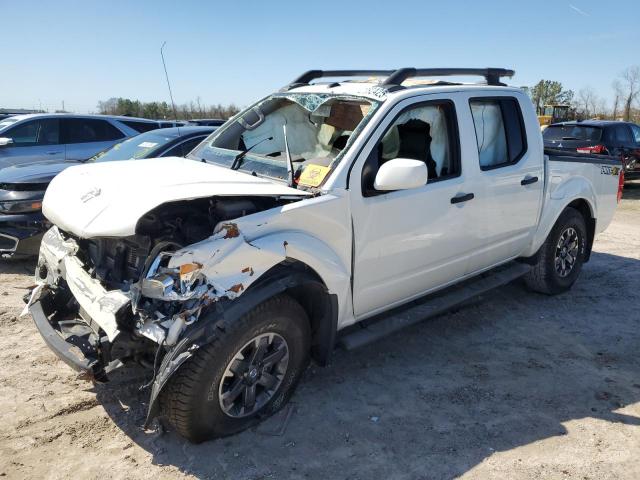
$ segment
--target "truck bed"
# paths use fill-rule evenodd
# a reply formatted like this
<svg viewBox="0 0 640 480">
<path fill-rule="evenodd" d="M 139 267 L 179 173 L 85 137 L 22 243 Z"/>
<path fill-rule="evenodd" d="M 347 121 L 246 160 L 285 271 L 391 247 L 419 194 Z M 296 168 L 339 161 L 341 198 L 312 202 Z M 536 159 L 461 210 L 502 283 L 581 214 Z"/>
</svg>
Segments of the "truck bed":
<svg viewBox="0 0 640 480">
<path fill-rule="evenodd" d="M 559 214 L 567 205 L 569 199 L 582 199 L 588 203 L 591 215 L 595 222 L 594 235 L 604 230 L 612 220 L 618 200 L 619 176 L 622 169 L 622 162 L 620 158 L 605 155 L 585 154 L 545 148 L 545 168 L 546 172 L 544 202 L 540 224 L 536 240 L 533 244 L 541 245 Z"/>
<path fill-rule="evenodd" d="M 548 156 L 550 161 L 586 163 L 601 165 L 622 166 L 622 162 L 620 158 L 607 155 L 587 154 L 557 149 L 545 148 L 544 153 Z"/>
</svg>

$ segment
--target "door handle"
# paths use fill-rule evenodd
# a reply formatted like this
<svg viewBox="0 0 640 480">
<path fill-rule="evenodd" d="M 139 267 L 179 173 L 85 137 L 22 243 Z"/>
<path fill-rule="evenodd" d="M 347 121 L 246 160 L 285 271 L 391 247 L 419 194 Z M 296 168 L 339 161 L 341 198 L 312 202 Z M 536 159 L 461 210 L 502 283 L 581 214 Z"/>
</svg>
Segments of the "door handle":
<svg viewBox="0 0 640 480">
<path fill-rule="evenodd" d="M 537 182 L 538 181 L 538 177 L 536 176 L 532 177 L 527 177 L 522 180 L 520 182 L 522 186 L 524 186 L 532 184 Z"/>
<path fill-rule="evenodd" d="M 53 155 L 58 154 L 63 152 L 59 151 L 47 151 L 49 152 L 45 152 L 49 155 Z"/>
<path fill-rule="evenodd" d="M 465 202 L 473 199 L 474 198 L 474 194 L 472 193 L 468 193 L 451 198 L 451 204 L 455 204 Z"/>
</svg>

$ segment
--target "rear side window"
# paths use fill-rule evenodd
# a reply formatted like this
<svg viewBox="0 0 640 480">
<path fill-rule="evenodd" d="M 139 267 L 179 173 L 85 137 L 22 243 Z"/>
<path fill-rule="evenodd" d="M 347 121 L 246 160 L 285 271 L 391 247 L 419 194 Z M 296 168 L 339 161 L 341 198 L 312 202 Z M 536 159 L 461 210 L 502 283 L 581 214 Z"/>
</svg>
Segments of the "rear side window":
<svg viewBox="0 0 640 480">
<path fill-rule="evenodd" d="M 135 130 L 140 133 L 147 132 L 159 128 L 161 125 L 157 123 L 150 122 L 130 121 L 126 120 L 124 121 L 120 120 L 120 122 Z"/>
<path fill-rule="evenodd" d="M 32 120 L 13 127 L 2 134 L 0 136 L 7 138 L 11 138 L 13 142 L 12 146 L 25 146 L 48 145 L 54 145 L 59 144 L 59 119 L 41 119 L 39 120 Z"/>
<path fill-rule="evenodd" d="M 513 98 L 482 98 L 469 101 L 475 129 L 479 159 L 481 169 L 486 170 L 516 163 L 522 157 L 526 150 L 526 140 L 522 115 L 517 100 Z"/>
<path fill-rule="evenodd" d="M 598 127 L 589 127 L 577 125 L 559 125 L 555 126 L 549 126 L 544 130 L 543 135 L 544 140 L 548 141 L 577 140 L 593 142 L 599 142 L 602 136 L 602 129 Z"/>
<path fill-rule="evenodd" d="M 63 119 L 64 131 L 64 143 L 71 144 L 78 143 L 101 142 L 117 140 L 126 137 L 123 133 L 114 126 L 105 120 L 93 119 L 86 119 L 81 118 L 77 119 Z"/>
<path fill-rule="evenodd" d="M 613 130 L 613 137 L 615 145 L 622 145 L 627 144 L 632 142 L 631 133 L 626 125 L 622 124 L 620 125 L 616 125 Z"/>
<path fill-rule="evenodd" d="M 638 125 L 632 124 L 634 125 L 630 125 L 634 139 L 634 141 L 636 144 L 640 144 L 640 128 Z"/>
</svg>

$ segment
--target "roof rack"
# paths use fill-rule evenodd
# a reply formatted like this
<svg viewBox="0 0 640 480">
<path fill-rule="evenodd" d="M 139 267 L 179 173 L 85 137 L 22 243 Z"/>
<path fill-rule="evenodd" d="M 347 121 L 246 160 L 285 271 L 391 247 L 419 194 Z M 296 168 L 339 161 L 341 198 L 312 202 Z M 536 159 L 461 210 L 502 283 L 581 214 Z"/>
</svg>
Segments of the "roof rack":
<svg viewBox="0 0 640 480">
<path fill-rule="evenodd" d="M 298 87 L 308 85 L 312 80 L 325 77 L 348 77 L 371 76 L 383 76 L 387 78 L 380 85 L 390 90 L 404 88 L 401 84 L 407 79 L 416 77 L 447 76 L 480 76 L 485 78 L 488 85 L 494 85 L 505 86 L 500 81 L 501 77 L 513 77 L 516 71 L 512 70 L 500 68 L 428 68 L 424 69 L 408 68 L 402 68 L 394 70 L 310 70 L 304 73 L 282 90 L 288 90 Z"/>
</svg>

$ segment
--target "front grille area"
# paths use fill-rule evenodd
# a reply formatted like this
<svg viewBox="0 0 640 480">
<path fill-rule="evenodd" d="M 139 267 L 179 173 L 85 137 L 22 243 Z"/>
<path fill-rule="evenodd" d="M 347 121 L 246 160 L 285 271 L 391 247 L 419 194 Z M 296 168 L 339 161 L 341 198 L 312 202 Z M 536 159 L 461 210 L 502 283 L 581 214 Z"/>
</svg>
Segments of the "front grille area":
<svg viewBox="0 0 640 480">
<path fill-rule="evenodd" d="M 137 235 L 130 237 L 115 239 L 110 238 L 84 239 L 78 240 L 79 247 L 78 256 L 83 262 L 92 276 L 99 279 L 107 289 L 120 289 L 127 291 L 131 283 L 137 282 L 141 274 L 150 249 L 150 241 L 148 237 Z"/>
<path fill-rule="evenodd" d="M 0 183 L 0 190 L 13 191 L 40 191 L 44 192 L 49 184 L 46 183 Z"/>
</svg>

